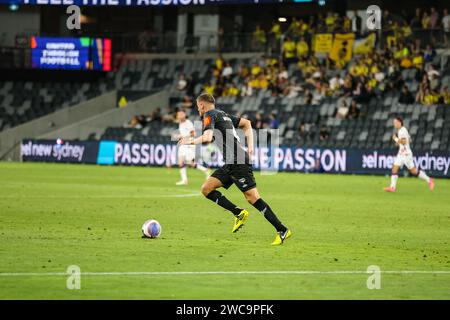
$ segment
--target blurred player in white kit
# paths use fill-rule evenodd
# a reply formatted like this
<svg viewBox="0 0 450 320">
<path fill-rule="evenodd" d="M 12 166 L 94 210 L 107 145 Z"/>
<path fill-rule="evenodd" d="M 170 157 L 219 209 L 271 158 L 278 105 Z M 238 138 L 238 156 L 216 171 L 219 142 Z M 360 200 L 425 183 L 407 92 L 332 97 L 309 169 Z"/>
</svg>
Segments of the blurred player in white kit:
<svg viewBox="0 0 450 320">
<path fill-rule="evenodd" d="M 412 151 L 410 147 L 411 138 L 407 130 L 403 125 L 403 121 L 400 117 L 396 117 L 393 121 L 395 129 L 397 129 L 397 134 L 399 135 L 394 134 L 393 139 L 399 147 L 399 151 L 394 163 L 392 170 L 391 181 L 391 186 L 383 188 L 387 192 L 396 192 L 396 188 L 398 177 L 398 171 L 405 165 L 410 172 L 412 174 L 428 183 L 429 189 L 432 191 L 434 188 L 434 182 L 432 178 L 428 177 L 425 172 L 416 168 L 414 163 Z"/>
<path fill-rule="evenodd" d="M 199 170 L 203 172 L 208 179 L 211 170 L 195 162 L 195 145 L 179 145 L 178 148 L 178 163 L 180 170 L 181 180 L 175 184 L 178 185 L 188 185 L 187 166 L 190 166 Z M 178 111 L 177 113 L 176 120 L 179 124 L 179 133 L 177 139 L 182 138 L 195 137 L 195 131 L 193 123 L 187 117 L 185 111 Z"/>
</svg>

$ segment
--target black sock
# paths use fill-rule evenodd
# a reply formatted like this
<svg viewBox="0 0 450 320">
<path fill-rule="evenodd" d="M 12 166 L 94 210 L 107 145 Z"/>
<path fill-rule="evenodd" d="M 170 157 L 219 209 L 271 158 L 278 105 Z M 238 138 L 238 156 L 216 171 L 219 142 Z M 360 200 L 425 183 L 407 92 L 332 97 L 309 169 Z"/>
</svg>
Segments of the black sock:
<svg viewBox="0 0 450 320">
<path fill-rule="evenodd" d="M 242 210 L 242 209 L 237 207 L 218 191 L 216 190 L 215 190 L 211 192 L 205 197 L 207 198 L 214 202 L 225 209 L 231 211 L 235 216 L 239 215 Z"/>
<path fill-rule="evenodd" d="M 262 199 L 260 197 L 253 205 L 254 207 L 264 214 L 264 217 L 275 227 L 278 232 L 280 231 L 285 232 L 287 229 L 279 220 L 268 204 Z"/>
</svg>

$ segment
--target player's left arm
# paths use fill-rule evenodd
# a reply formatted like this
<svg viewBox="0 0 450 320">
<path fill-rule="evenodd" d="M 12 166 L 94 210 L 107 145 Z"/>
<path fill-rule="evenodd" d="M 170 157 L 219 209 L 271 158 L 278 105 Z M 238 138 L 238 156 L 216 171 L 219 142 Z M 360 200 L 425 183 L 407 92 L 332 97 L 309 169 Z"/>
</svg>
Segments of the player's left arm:
<svg viewBox="0 0 450 320">
<path fill-rule="evenodd" d="M 254 151 L 253 132 L 251 123 L 248 119 L 240 118 L 239 122 L 238 127 L 242 129 L 245 135 L 247 142 L 248 148 L 247 152 L 248 150 L 249 155 L 252 155 Z"/>
</svg>

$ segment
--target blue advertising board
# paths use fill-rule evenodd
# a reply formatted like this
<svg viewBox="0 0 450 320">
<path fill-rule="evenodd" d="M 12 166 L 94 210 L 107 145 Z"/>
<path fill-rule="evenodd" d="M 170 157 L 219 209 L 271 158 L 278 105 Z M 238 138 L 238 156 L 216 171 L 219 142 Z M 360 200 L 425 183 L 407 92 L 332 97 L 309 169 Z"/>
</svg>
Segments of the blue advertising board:
<svg viewBox="0 0 450 320">
<path fill-rule="evenodd" d="M 161 166 L 175 166 L 177 162 L 177 146 L 169 144 L 154 144 L 127 142 L 105 141 L 96 142 L 92 141 L 83 142 L 77 141 L 67 141 L 58 143 L 52 140 L 24 140 L 21 146 L 22 161 L 63 162 L 114 165 Z M 395 158 L 396 150 L 327 149 L 319 148 L 278 147 L 272 150 L 265 148 L 256 148 L 253 160 L 253 165 L 256 170 L 270 171 L 313 172 L 353 174 L 367 174 L 382 175 L 389 174 Z M 450 177 L 450 152 L 428 152 L 415 152 L 414 159 L 417 168 L 427 171 L 431 176 L 440 177 Z M 198 159 L 213 167 L 222 166 L 223 162 L 220 153 L 210 153 L 205 147 L 197 152 Z"/>
<path fill-rule="evenodd" d="M 21 156 L 23 161 L 38 162 L 50 162 L 73 163 L 88 163 L 92 164 L 97 162 L 98 152 L 98 142 L 94 141 L 63 141 L 59 139 L 57 140 L 33 140 L 27 139 L 22 141 L 21 148 Z"/>
</svg>

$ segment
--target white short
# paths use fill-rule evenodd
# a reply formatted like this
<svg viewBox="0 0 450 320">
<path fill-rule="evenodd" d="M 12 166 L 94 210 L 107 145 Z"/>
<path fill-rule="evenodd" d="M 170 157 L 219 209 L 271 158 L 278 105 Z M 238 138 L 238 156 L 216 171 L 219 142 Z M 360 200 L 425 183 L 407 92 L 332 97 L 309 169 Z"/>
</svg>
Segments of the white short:
<svg viewBox="0 0 450 320">
<path fill-rule="evenodd" d="M 190 146 L 184 145 L 186 146 L 180 146 L 178 149 L 178 157 L 179 161 L 182 161 L 186 164 L 188 164 L 194 161 L 195 161 L 195 148 L 194 146 Z"/>
<path fill-rule="evenodd" d="M 398 155 L 395 160 L 394 163 L 394 165 L 400 167 L 400 169 L 405 165 L 408 170 L 410 170 L 414 168 L 415 166 L 414 162 L 413 157 L 412 155 Z"/>
</svg>

